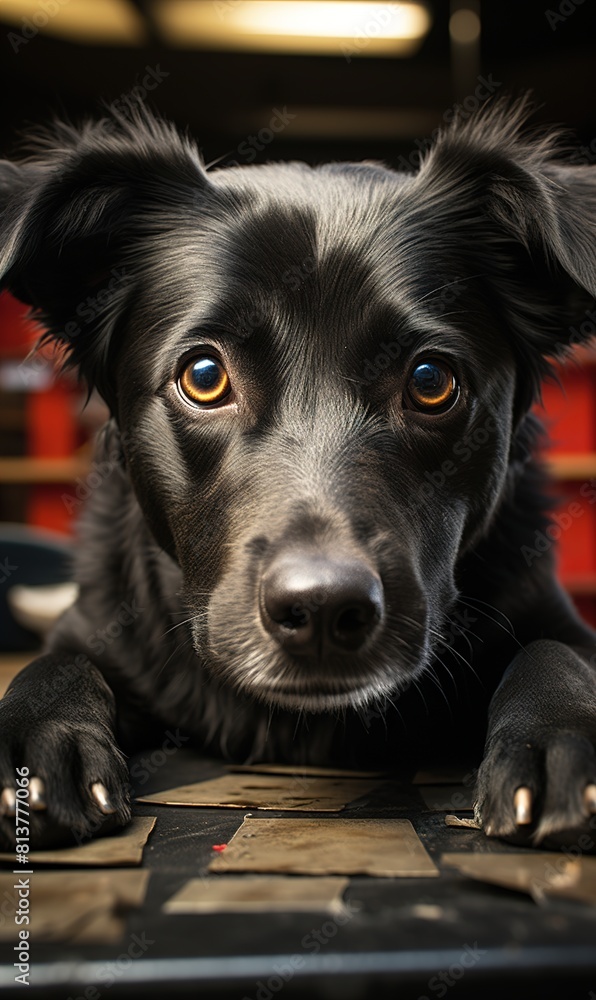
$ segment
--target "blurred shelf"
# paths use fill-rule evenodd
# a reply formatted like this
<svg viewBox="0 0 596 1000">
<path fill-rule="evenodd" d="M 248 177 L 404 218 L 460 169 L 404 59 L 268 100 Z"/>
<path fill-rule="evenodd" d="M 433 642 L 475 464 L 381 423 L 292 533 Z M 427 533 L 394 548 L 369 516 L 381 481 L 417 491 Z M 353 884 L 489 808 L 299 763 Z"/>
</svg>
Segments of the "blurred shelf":
<svg viewBox="0 0 596 1000">
<path fill-rule="evenodd" d="M 69 483 L 88 473 L 90 467 L 88 458 L 80 455 L 75 455 L 71 457 L 54 459 L 46 458 L 28 458 L 24 457 L 12 458 L 0 458 L 0 484 L 18 484 Z"/>
<path fill-rule="evenodd" d="M 547 467 L 554 478 L 562 480 L 587 480 L 596 477 L 596 451 L 586 453 L 567 453 L 545 456 Z"/>
</svg>

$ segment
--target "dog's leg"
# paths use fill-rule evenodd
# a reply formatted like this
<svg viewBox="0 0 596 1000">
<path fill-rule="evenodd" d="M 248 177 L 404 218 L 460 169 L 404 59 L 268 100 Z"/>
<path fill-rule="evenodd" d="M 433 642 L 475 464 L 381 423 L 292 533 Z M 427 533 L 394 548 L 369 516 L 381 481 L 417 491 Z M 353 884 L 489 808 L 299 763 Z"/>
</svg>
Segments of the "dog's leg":
<svg viewBox="0 0 596 1000">
<path fill-rule="evenodd" d="M 0 837 L 5 845 L 15 843 L 16 792 L 20 785 L 28 788 L 30 848 L 82 840 L 116 826 L 126 824 L 130 818 L 128 770 L 115 738 L 115 703 L 113 694 L 99 670 L 84 655 L 53 652 L 35 660 L 13 680 L 0 705 Z M 24 773 L 29 779 L 28 786 L 17 778 Z M 28 816 L 19 806 L 19 816 Z"/>
<path fill-rule="evenodd" d="M 539 640 L 530 644 L 513 660 L 491 702 L 487 741 L 477 787 L 477 812 L 486 834 L 515 840 L 566 846 L 577 843 L 581 851 L 593 851 L 596 840 L 596 669 L 590 659 L 594 651 L 551 640 Z"/>
</svg>

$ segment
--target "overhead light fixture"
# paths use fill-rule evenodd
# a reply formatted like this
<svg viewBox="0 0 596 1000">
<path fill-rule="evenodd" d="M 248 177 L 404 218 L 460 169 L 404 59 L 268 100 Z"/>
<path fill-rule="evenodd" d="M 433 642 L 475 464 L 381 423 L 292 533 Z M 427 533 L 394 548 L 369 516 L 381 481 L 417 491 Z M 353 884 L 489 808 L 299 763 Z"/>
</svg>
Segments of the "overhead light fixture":
<svg viewBox="0 0 596 1000">
<path fill-rule="evenodd" d="M 368 0 L 253 0 L 161 0 L 152 4 L 152 15 L 164 39 L 177 47 L 207 48 L 284 53 L 356 56 L 411 56 L 418 50 L 432 23 L 429 11 L 425 4 L 417 2 L 376 3 Z"/>
<path fill-rule="evenodd" d="M 147 41 L 147 34 L 144 22 L 138 10 L 126 0 L 44 0 L 0 0 L 0 21 L 11 26 L 14 30 L 9 33 L 8 40 L 15 52 L 39 33 L 63 38 L 76 43 L 139 46 Z"/>
</svg>

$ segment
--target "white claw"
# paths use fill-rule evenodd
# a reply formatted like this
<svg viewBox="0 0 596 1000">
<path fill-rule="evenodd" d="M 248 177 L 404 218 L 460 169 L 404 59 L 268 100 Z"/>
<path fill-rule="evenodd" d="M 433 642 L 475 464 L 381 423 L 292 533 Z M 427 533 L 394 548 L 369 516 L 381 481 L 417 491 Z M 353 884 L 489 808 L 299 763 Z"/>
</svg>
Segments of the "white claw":
<svg viewBox="0 0 596 1000">
<path fill-rule="evenodd" d="M 532 792 L 528 787 L 522 786 L 516 790 L 514 798 L 514 805 L 516 821 L 516 825 L 529 825 L 532 821 Z"/>
<path fill-rule="evenodd" d="M 596 783 L 588 784 L 584 791 L 584 802 L 589 813 L 596 813 Z"/>
<path fill-rule="evenodd" d="M 32 811 L 42 811 L 46 809 L 45 792 L 44 782 L 39 777 L 31 777 L 29 784 L 29 804 Z"/>
<path fill-rule="evenodd" d="M 116 810 L 112 803 L 107 789 L 102 783 L 96 782 L 91 787 L 91 793 L 101 812 L 106 815 L 114 814 Z"/>
<path fill-rule="evenodd" d="M 5 787 L 0 796 L 0 811 L 2 815 L 9 816 L 16 816 L 16 793 L 13 788 Z"/>
</svg>

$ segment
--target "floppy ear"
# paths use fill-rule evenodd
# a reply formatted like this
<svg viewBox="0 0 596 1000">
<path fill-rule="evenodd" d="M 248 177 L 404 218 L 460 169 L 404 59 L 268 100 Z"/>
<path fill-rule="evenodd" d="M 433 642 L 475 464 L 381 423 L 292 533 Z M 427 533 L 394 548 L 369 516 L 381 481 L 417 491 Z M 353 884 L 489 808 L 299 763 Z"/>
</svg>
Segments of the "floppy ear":
<svg viewBox="0 0 596 1000">
<path fill-rule="evenodd" d="M 68 365 L 76 368 L 91 386 L 96 385 L 108 403 L 114 402 L 109 365 L 128 301 L 140 276 L 139 251 L 143 237 L 182 223 L 207 182 L 197 149 L 170 126 L 144 112 L 131 119 L 117 116 L 77 128 L 59 123 L 38 138 L 35 156 L 21 163 L 0 162 L 0 285 L 33 307 L 34 315 L 47 330 L 44 339 L 53 339 L 67 346 Z"/>
<path fill-rule="evenodd" d="M 596 294 L 596 167 L 567 165 L 560 160 L 559 136 L 523 138 L 523 128 L 532 109 L 526 99 L 516 103 L 502 101 L 464 123 L 456 123 L 440 135 L 421 168 L 417 181 L 425 196 L 445 218 L 446 232 L 459 234 L 474 272 L 479 272 L 493 293 L 493 301 L 522 356 L 533 360 L 537 371 L 545 371 L 540 359 L 564 354 L 571 345 L 587 340 L 596 333 L 596 314 L 589 311 Z"/>
</svg>

